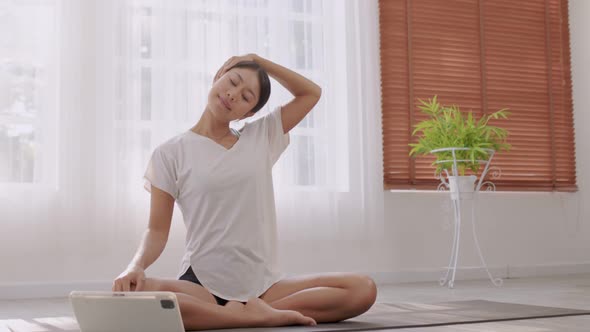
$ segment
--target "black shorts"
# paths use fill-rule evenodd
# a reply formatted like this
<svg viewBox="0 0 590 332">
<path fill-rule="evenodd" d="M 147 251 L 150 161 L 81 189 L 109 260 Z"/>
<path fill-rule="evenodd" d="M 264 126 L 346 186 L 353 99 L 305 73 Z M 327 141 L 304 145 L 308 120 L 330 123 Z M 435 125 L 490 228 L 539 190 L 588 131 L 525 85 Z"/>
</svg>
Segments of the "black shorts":
<svg viewBox="0 0 590 332">
<path fill-rule="evenodd" d="M 193 268 L 189 266 L 189 267 L 185 274 L 184 274 L 178 279 L 180 280 L 184 280 L 192 282 L 198 284 L 198 285 L 203 286 L 194 273 L 192 269 Z M 224 306 L 229 301 L 227 300 L 219 297 L 213 294 L 212 294 L 219 305 Z"/>
</svg>

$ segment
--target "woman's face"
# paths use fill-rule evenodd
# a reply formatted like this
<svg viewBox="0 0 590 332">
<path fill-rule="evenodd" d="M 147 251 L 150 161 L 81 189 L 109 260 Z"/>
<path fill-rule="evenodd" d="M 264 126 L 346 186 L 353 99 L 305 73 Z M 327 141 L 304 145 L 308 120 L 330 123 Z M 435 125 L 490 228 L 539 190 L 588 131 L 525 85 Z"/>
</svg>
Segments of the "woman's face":
<svg viewBox="0 0 590 332">
<path fill-rule="evenodd" d="M 230 121 L 241 119 L 255 114 L 250 111 L 256 106 L 259 99 L 260 86 L 257 74 L 254 70 L 246 68 L 232 68 L 219 78 L 213 85 L 209 93 L 208 100 L 209 109 L 213 114 L 221 120 Z"/>
</svg>

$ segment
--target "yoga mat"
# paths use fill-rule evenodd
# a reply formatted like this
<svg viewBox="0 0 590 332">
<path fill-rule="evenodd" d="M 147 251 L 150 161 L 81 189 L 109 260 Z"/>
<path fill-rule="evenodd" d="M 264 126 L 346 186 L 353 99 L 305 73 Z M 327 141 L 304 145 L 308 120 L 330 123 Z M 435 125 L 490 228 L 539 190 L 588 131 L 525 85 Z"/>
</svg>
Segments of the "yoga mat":
<svg viewBox="0 0 590 332">
<path fill-rule="evenodd" d="M 267 328 L 255 328 L 223 329 L 222 332 L 242 332 L 246 331 L 255 332 L 278 332 L 319 331 L 323 332 L 368 331 L 424 327 L 480 323 L 571 316 L 590 315 L 590 310 L 584 310 L 538 306 L 478 300 L 470 301 L 456 301 L 431 304 L 417 303 L 376 303 L 369 311 L 362 315 L 339 323 L 331 324 L 322 324 L 311 327 L 295 326 Z M 32 319 L 24 318 L 4 319 L 0 320 L 0 331 L 45 331 L 49 332 L 58 331 L 80 331 L 73 316 L 65 316 L 55 317 L 48 315 L 47 317 Z"/>
<path fill-rule="evenodd" d="M 459 301 L 430 304 L 416 303 L 376 303 L 369 311 L 362 315 L 336 324 L 322 324 L 312 327 L 282 327 L 258 329 L 223 329 L 224 332 L 264 331 L 275 332 L 322 331 L 320 332 L 369 331 L 437 326 L 480 323 L 569 316 L 590 315 L 590 310 L 581 310 L 564 308 L 548 307 L 478 300 Z"/>
</svg>

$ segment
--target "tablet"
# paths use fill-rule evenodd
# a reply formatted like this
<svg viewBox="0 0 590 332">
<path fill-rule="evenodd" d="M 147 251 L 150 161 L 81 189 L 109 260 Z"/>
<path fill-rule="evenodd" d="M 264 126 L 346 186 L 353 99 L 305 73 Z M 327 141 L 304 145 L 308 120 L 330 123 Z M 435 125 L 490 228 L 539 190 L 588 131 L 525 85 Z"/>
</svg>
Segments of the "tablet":
<svg viewBox="0 0 590 332">
<path fill-rule="evenodd" d="M 128 292 L 72 291 L 69 297 L 77 321 L 80 327 L 81 332 L 119 332 L 123 331 L 154 332 L 168 331 L 173 332 L 185 332 L 176 296 L 173 292 Z"/>
</svg>

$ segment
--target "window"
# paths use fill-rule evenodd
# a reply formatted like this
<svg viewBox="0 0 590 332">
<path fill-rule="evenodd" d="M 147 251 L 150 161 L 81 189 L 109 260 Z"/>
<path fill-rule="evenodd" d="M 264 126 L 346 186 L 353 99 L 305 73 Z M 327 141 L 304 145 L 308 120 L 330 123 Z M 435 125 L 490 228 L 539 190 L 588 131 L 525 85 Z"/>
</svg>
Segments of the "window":
<svg viewBox="0 0 590 332">
<path fill-rule="evenodd" d="M 510 120 L 497 123 L 510 131 L 508 141 L 513 146 L 511 152 L 498 154 L 490 165 L 501 171 L 501 177 L 492 179 L 498 190 L 576 191 L 574 135 L 573 130 L 567 0 L 533 0 L 524 2 L 492 1 L 380 0 L 380 12 L 384 162 L 384 185 L 386 189 L 435 189 L 439 182 L 435 178 L 430 158 L 410 159 L 408 155 L 413 126 L 424 118 L 417 108 L 418 99 L 428 99 L 437 94 L 442 104 L 456 104 L 464 111 L 473 111 L 476 116 L 509 107 L 511 114 Z"/>
<path fill-rule="evenodd" d="M 143 151 L 150 151 L 166 139 L 191 127 L 199 118 L 216 69 L 230 56 L 254 52 L 288 67 L 324 86 L 327 69 L 325 63 L 337 61 L 328 60 L 332 53 L 343 53 L 336 50 L 326 51 L 324 35 L 334 30 L 332 19 L 326 19 L 325 4 L 338 5 L 329 1 L 291 0 L 282 1 L 242 0 L 238 1 L 196 1 L 185 3 L 166 3 L 158 1 L 129 2 L 127 8 L 122 8 L 119 22 L 123 37 L 130 41 L 121 43 L 117 64 L 121 68 L 117 87 L 121 106 L 116 122 L 118 127 L 133 131 L 136 138 L 120 138 L 143 144 Z M 314 110 L 291 133 L 291 146 L 280 161 L 283 166 L 277 173 L 279 182 L 295 188 L 346 188 L 347 175 L 340 172 L 327 172 L 338 164 L 342 165 L 347 153 L 332 152 L 327 148 L 332 128 L 346 129 L 342 124 L 346 117 L 332 115 L 344 111 L 335 107 L 327 108 L 323 97 Z M 273 92 L 267 105 L 261 112 L 268 112 L 271 105 L 276 106 L 289 100 L 291 95 L 278 84 L 273 84 Z M 126 157 L 141 170 L 149 158 L 149 154 Z M 132 154 L 133 149 L 122 143 L 119 147 L 121 156 Z M 132 45 L 129 49 L 122 45 Z"/>
<path fill-rule="evenodd" d="M 29 0 L 31 1 L 5 1 L 0 4 L 0 183 L 23 184 L 56 183 L 55 170 L 55 129 L 52 123 L 56 123 L 57 81 L 56 77 L 57 65 L 55 61 L 58 41 L 56 37 L 56 5 L 55 1 Z"/>
</svg>

